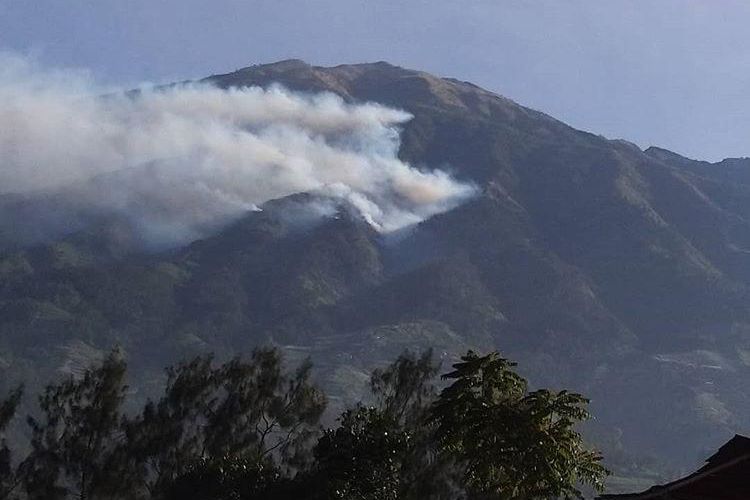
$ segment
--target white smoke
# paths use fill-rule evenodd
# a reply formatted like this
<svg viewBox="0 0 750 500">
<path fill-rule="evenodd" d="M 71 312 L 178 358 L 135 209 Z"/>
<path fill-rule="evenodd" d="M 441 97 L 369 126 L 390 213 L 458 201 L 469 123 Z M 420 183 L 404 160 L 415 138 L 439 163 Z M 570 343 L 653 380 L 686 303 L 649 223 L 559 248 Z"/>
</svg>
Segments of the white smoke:
<svg viewBox="0 0 750 500">
<path fill-rule="evenodd" d="M 398 159 L 399 127 L 412 117 L 407 113 L 375 104 L 348 104 L 333 94 L 303 95 L 279 87 L 224 90 L 197 84 L 102 95 L 102 90 L 71 71 L 48 72 L 18 57 L 0 56 L 0 194 L 12 193 L 63 192 L 85 210 L 117 213 L 128 217 L 151 238 L 181 243 L 199 236 L 206 226 L 229 221 L 269 200 L 301 192 L 316 192 L 349 201 L 373 227 L 384 232 L 396 230 L 451 208 L 473 194 L 473 186 L 459 182 L 443 171 L 422 171 Z"/>
</svg>

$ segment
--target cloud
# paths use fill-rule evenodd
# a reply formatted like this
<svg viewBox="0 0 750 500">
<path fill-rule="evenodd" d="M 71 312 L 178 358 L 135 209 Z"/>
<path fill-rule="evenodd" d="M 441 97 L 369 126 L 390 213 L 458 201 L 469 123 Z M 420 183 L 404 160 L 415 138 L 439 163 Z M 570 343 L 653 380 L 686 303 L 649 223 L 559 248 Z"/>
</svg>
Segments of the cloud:
<svg viewBox="0 0 750 500">
<path fill-rule="evenodd" d="M 175 244 L 186 242 L 271 200 L 302 192 L 316 192 L 350 202 L 378 231 L 391 232 L 453 207 L 474 193 L 474 186 L 459 182 L 442 170 L 420 170 L 398 159 L 399 128 L 412 117 L 405 112 L 375 104 L 349 104 L 330 93 L 312 95 L 293 93 L 281 87 L 228 89 L 192 84 L 104 94 L 85 74 L 61 71 L 46 71 L 26 60 L 8 55 L 0 57 L 0 182 L 0 194 L 44 195 L 74 206 L 77 213 L 122 215 L 130 219 L 148 241 Z"/>
</svg>

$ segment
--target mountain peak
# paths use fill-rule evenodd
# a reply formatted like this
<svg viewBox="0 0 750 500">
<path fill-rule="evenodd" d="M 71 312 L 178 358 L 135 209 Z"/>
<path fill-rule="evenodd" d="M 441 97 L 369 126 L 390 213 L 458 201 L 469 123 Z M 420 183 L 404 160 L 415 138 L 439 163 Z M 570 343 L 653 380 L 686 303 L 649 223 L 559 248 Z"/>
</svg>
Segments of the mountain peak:
<svg viewBox="0 0 750 500">
<path fill-rule="evenodd" d="M 238 72 L 257 71 L 276 71 L 281 72 L 297 70 L 302 70 L 311 68 L 311 65 L 300 59 L 291 58 L 270 63 L 258 64 L 253 65 L 239 69 Z"/>
<path fill-rule="evenodd" d="M 226 74 L 213 75 L 204 81 L 223 88 L 256 86 L 265 87 L 279 82 L 290 90 L 306 92 L 332 92 L 351 102 L 369 101 L 404 109 L 414 114 L 421 109 L 440 109 L 455 113 L 512 122 L 529 119 L 547 126 L 559 127 L 563 124 L 542 113 L 524 107 L 502 96 L 466 82 L 451 78 L 445 78 L 421 71 L 405 68 L 383 61 L 338 65 L 329 67 L 312 65 L 297 59 L 290 59 L 273 63 L 251 66 Z"/>
<path fill-rule="evenodd" d="M 476 185 L 481 195 L 392 237 L 375 232 L 342 203 L 316 210 L 314 195 L 301 193 L 271 202 L 187 247 L 119 260 L 124 238 L 118 229 L 82 234 L 0 255 L 0 301 L 0 330 L 10 369 L 0 366 L 0 382 L 19 376 L 17 366 L 54 369 L 47 351 L 38 350 L 39 340 L 55 343 L 92 337 L 104 349 L 110 340 L 123 339 L 128 354 L 154 374 L 154 351 L 174 356 L 199 346 L 227 353 L 269 341 L 299 345 L 338 370 L 342 359 L 355 370 L 382 357 L 386 349 L 434 347 L 447 353 L 482 344 L 500 347 L 532 374 L 534 384 L 580 388 L 591 394 L 602 426 L 617 430 L 617 446 L 682 460 L 726 430 L 726 421 L 750 427 L 750 372 L 747 361 L 750 277 L 750 166 L 740 159 L 720 164 L 699 163 L 662 148 L 635 149 L 631 144 L 583 132 L 471 84 L 379 62 L 322 67 L 293 59 L 246 68 L 205 80 L 221 88 L 280 85 L 297 92 L 334 92 L 349 102 L 373 102 L 409 111 L 414 117 L 400 128 L 399 159 L 424 170 L 440 168 Z M 74 204 L 66 227 L 55 219 L 65 207 L 44 196 L 32 205 L 21 198 L 0 198 L 0 241 L 22 230 L 36 231 L 35 217 L 76 231 L 81 217 Z M 112 175 L 111 188 L 96 191 L 116 194 L 122 182 Z M 395 333 L 388 337 L 371 334 L 384 328 Z M 151 186 L 154 176 L 146 168 L 143 177 Z M 707 420 L 708 407 L 722 410 Z M 690 440 L 679 429 L 692 429 Z"/>
<path fill-rule="evenodd" d="M 697 162 L 698 161 L 679 154 L 667 149 L 655 146 L 651 146 L 643 151 L 645 154 L 653 158 L 670 163 L 677 164 Z"/>
</svg>

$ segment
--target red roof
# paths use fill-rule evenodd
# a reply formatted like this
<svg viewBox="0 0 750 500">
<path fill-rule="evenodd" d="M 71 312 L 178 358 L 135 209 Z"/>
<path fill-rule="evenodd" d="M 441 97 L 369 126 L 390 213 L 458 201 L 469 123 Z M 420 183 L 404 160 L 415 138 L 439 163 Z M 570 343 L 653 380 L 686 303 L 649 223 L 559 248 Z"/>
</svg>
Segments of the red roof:
<svg viewBox="0 0 750 500">
<path fill-rule="evenodd" d="M 750 500 L 750 438 L 736 435 L 707 460 L 706 465 L 694 473 L 690 475 L 667 484 L 655 486 L 641 493 L 610 495 L 604 495 L 598 498 L 615 500 L 636 499 L 705 500 Z"/>
</svg>

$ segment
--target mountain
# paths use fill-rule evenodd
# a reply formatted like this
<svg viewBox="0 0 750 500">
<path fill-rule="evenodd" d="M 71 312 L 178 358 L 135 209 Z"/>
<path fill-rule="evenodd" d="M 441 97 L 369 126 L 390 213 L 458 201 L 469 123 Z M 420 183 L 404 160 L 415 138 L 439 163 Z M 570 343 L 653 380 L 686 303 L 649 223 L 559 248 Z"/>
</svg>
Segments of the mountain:
<svg viewBox="0 0 750 500">
<path fill-rule="evenodd" d="M 375 102 L 408 111 L 414 118 L 403 126 L 399 157 L 413 165 L 449 169 L 457 179 L 478 185 L 479 194 L 462 205 L 393 234 L 378 233 L 351 207 L 340 201 L 333 215 L 310 216 L 302 225 L 298 221 L 313 193 L 278 199 L 187 246 L 156 252 L 141 252 L 126 222 L 110 218 L 80 224 L 53 241 L 6 245 L 0 260 L 0 379 L 6 387 L 20 378 L 40 382 L 77 369 L 115 343 L 123 346 L 139 375 L 133 385 L 144 398 L 160 380 L 160 368 L 174 359 L 209 350 L 222 357 L 268 341 L 285 346 L 292 357 L 310 355 L 319 367 L 318 376 L 345 402 L 357 397 L 367 381 L 367 370 L 403 350 L 431 347 L 448 359 L 469 348 L 502 350 L 535 384 L 576 389 L 591 397 L 596 420 L 587 431 L 626 466 L 633 455 L 687 466 L 750 423 L 750 315 L 750 159 L 732 159 L 713 164 L 691 160 L 657 147 L 643 151 L 633 144 L 586 133 L 472 84 L 393 66 L 383 62 L 323 68 L 292 60 L 209 77 L 203 81 L 223 88 L 280 84 L 299 92 L 334 92 L 350 102 Z M 11 221 L 23 220 L 39 210 L 54 211 L 49 201 L 14 197 L 0 199 L 0 208 Z M 6 233 L 20 223 L 0 224 Z"/>
</svg>

